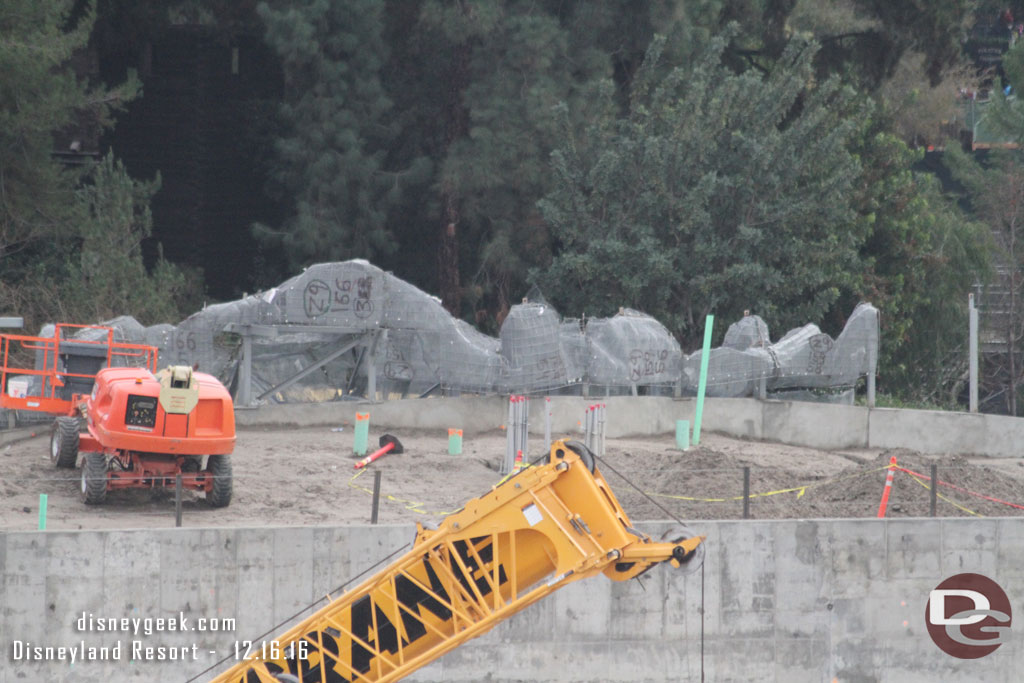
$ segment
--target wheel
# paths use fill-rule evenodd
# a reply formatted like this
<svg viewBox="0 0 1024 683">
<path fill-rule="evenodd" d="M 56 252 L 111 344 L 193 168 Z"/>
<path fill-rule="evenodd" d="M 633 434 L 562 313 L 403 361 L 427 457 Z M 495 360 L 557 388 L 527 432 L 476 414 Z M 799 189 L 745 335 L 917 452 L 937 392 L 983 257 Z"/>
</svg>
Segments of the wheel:
<svg viewBox="0 0 1024 683">
<path fill-rule="evenodd" d="M 75 417 L 60 416 L 54 421 L 51 432 L 50 449 L 51 462 L 58 468 L 74 468 L 78 457 L 79 441 L 79 420 Z"/>
<path fill-rule="evenodd" d="M 596 463 L 596 458 L 592 451 L 582 442 L 572 440 L 566 442 L 566 446 L 578 455 L 586 468 L 592 473 L 594 472 Z"/>
<path fill-rule="evenodd" d="M 186 456 L 182 464 L 181 469 L 183 473 L 198 473 L 201 469 L 201 462 L 202 456 Z"/>
<path fill-rule="evenodd" d="M 104 501 L 107 491 L 107 459 L 103 453 L 87 452 L 84 457 L 81 480 L 81 498 L 85 504 L 98 504 Z"/>
<path fill-rule="evenodd" d="M 676 558 L 680 563 L 680 571 L 684 574 L 690 574 L 696 572 L 704 563 L 706 552 L 706 543 L 701 543 L 696 549 Z M 688 527 L 684 526 L 675 525 L 663 534 L 661 538 L 662 542 L 678 543 L 686 539 L 692 538 L 697 535 L 691 531 Z"/>
<path fill-rule="evenodd" d="M 212 489 L 206 494 L 207 503 L 213 507 L 225 507 L 230 503 L 232 492 L 232 471 L 230 455 L 209 455 L 206 471 L 213 477 Z"/>
</svg>

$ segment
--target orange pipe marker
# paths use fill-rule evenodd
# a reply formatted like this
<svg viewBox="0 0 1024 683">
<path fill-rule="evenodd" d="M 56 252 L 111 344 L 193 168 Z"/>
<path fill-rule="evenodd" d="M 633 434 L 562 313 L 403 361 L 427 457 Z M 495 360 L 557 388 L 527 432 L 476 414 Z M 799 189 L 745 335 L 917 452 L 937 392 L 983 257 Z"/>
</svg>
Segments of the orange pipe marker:
<svg viewBox="0 0 1024 683">
<path fill-rule="evenodd" d="M 395 442 L 390 442 L 358 462 L 354 465 L 354 469 L 359 469 L 371 463 L 378 458 L 391 451 L 395 446 Z"/>
</svg>

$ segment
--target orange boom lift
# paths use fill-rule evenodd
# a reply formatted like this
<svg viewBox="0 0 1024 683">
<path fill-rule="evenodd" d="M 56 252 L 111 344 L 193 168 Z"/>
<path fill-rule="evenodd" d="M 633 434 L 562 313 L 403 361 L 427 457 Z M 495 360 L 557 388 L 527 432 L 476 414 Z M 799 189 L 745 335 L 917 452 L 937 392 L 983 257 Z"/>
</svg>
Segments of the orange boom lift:
<svg viewBox="0 0 1024 683">
<path fill-rule="evenodd" d="M 523 470 L 447 518 L 434 530 L 418 526 L 413 548 L 389 566 L 272 641 L 254 644 L 249 651 L 236 653 L 242 660 L 214 679 L 218 683 L 324 683 L 397 681 L 567 584 L 600 574 L 618 582 L 633 578 L 666 561 L 677 567 L 688 564 L 695 568 L 702 562 L 704 538 L 679 528 L 660 543 L 635 530 L 596 466 L 594 456 L 583 444 L 572 441 L 555 441 L 546 464 Z"/>
<path fill-rule="evenodd" d="M 52 337 L 0 334 L 0 406 L 10 409 L 39 411 L 56 415 L 51 434 L 50 457 L 57 468 L 74 468 L 82 453 L 81 498 L 88 504 L 101 503 L 111 489 L 173 487 L 178 474 L 182 475 L 182 488 L 205 492 L 208 503 L 216 507 L 229 505 L 232 489 L 230 454 L 236 441 L 232 397 L 217 379 L 186 366 L 172 366 L 156 373 L 157 348 L 114 341 L 112 327 L 58 324 Z M 97 341 L 70 337 L 69 331 L 93 330 Z M 16 367 L 17 361 L 34 355 L 35 367 Z M 131 367 L 110 367 L 121 362 Z"/>
</svg>

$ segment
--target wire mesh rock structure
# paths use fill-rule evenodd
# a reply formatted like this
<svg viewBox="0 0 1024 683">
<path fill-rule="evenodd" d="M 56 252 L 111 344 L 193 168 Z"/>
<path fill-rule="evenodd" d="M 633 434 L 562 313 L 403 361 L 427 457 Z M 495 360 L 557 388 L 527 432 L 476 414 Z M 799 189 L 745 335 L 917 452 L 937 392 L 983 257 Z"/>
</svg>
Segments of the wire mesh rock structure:
<svg viewBox="0 0 1024 683">
<path fill-rule="evenodd" d="M 609 319 L 564 319 L 545 301 L 527 301 L 512 308 L 496 339 L 449 315 L 438 299 L 363 260 L 318 264 L 274 288 L 239 300 L 205 307 L 177 325 L 144 327 L 127 315 L 108 322 L 121 340 L 157 346 L 160 364 L 189 364 L 216 375 L 235 391 L 237 402 L 335 400 L 351 396 L 425 395 L 432 392 L 502 394 L 696 394 L 702 351 L 687 355 L 664 326 L 648 315 L 627 308 Z M 842 333 L 835 340 L 812 324 L 791 331 L 773 344 L 766 323 L 757 316 L 746 316 L 729 327 L 723 345 L 710 351 L 707 395 L 736 397 L 794 390 L 839 390 L 852 387 L 859 377 L 874 371 L 878 344 L 878 312 L 870 304 L 857 306 Z"/>
</svg>

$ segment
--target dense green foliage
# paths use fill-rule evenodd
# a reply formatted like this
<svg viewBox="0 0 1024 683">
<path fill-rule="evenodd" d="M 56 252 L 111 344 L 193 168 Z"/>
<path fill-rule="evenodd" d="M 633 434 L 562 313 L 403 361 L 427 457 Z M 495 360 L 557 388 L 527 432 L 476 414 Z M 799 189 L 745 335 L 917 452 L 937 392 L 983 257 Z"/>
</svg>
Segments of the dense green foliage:
<svg viewBox="0 0 1024 683">
<path fill-rule="evenodd" d="M 160 188 L 160 177 L 148 182 L 132 180 L 121 162 L 110 153 L 91 167 L 75 195 L 77 208 L 76 227 L 78 235 L 75 252 L 68 264 L 60 301 L 76 302 L 72 313 L 76 319 L 95 321 L 110 319 L 128 311 L 145 323 L 159 321 L 178 321 L 183 311 L 192 310 L 199 302 L 194 298 L 195 283 L 181 270 L 161 259 L 157 261 L 151 273 L 147 273 L 142 259 L 141 242 L 151 235 L 152 221 L 149 205 L 151 197 Z"/>
<path fill-rule="evenodd" d="M 616 118 L 611 83 L 592 102 L 594 120 L 580 144 L 566 130 L 567 145 L 555 151 L 556 186 L 541 205 L 561 249 L 549 268 L 536 273 L 542 287 L 566 312 L 610 315 L 622 305 L 643 309 L 663 321 L 689 345 L 696 345 L 706 313 L 714 312 L 730 321 L 749 309 L 784 327 L 823 317 L 856 267 L 857 251 L 862 241 L 850 203 L 851 188 L 860 166 L 846 147 L 858 114 L 851 93 L 832 80 L 807 93 L 804 86 L 812 74 L 813 47 L 794 42 L 766 77 L 753 70 L 734 75 L 720 60 L 727 40 L 718 38 L 691 69 L 676 68 L 659 79 L 657 65 L 662 41 L 656 40 L 633 85 L 628 115 Z"/>
<path fill-rule="evenodd" d="M 338 260 L 358 255 L 372 258 L 396 248 L 385 224 L 388 204 L 397 201 L 402 185 L 384 167 L 385 150 L 390 143 L 392 127 L 388 121 L 391 105 L 378 76 L 388 52 L 382 40 L 382 3 L 372 0 L 337 2 L 315 0 L 302 6 L 259 5 L 259 13 L 266 25 L 266 39 L 280 57 L 285 79 L 284 101 L 279 108 L 283 129 L 275 144 L 278 171 L 275 180 L 284 202 L 294 205 L 291 218 L 280 228 L 261 226 L 263 237 L 273 240 L 277 237 L 296 267 L 313 261 Z"/>
<path fill-rule="evenodd" d="M 89 83 L 75 72 L 75 60 L 81 58 L 88 42 L 94 15 L 89 7 L 66 0 L 19 0 L 0 4 L 0 188 L 0 309 L 23 315 L 30 330 L 45 321 L 91 322 L 129 311 L 145 322 L 178 320 L 194 288 L 176 266 L 160 261 L 151 277 L 142 264 L 140 241 L 150 235 L 148 199 L 159 184 L 135 184 L 110 154 L 94 168 L 70 168 L 53 158 L 55 134 L 72 125 L 99 131 L 112 125 L 114 113 L 137 94 L 138 84 L 133 78 L 113 89 Z"/>
<path fill-rule="evenodd" d="M 965 293 L 988 272 L 990 232 L 979 195 L 962 210 L 921 167 L 921 144 L 942 144 L 943 123 L 956 115 L 955 91 L 975 78 L 960 49 L 972 19 L 993 21 L 991 4 L 977 0 L 900 1 L 870 0 L 608 0 L 568 3 L 557 0 L 355 0 L 349 1 L 95 0 L 11 0 L 0 7 L 0 306 L 38 321 L 131 313 L 147 322 L 173 318 L 196 292 L 193 280 L 159 258 L 144 268 L 141 248 L 167 227 L 147 207 L 160 181 L 138 182 L 110 155 L 83 173 L 53 160 L 54 136 L 73 123 L 108 131 L 121 104 L 137 95 L 135 80 L 113 87 L 90 81 L 77 58 L 99 45 L 104 77 L 120 83 L 157 35 L 193 31 L 227 48 L 245 37 L 261 42 L 281 69 L 265 78 L 281 85 L 239 128 L 239 147 L 266 138 L 251 157 L 268 169 L 264 191 L 277 200 L 281 217 L 258 224 L 251 237 L 294 269 L 324 260 L 364 257 L 441 296 L 448 309 L 493 333 L 509 309 L 534 283 L 567 315 L 604 315 L 629 305 L 657 316 L 690 348 L 708 312 L 727 322 L 749 309 L 767 319 L 776 338 L 791 326 L 813 320 L 835 334 L 858 300 L 872 301 L 882 311 L 882 389 L 901 398 L 955 403 L 965 342 Z M 282 274 L 259 263 L 239 263 L 256 285 L 273 286 Z M 1024 60 L 1011 52 L 1005 73 L 1014 82 Z M 118 153 L 117 131 L 106 143 Z M 1012 121 L 1013 103 L 1001 103 Z"/>
</svg>

